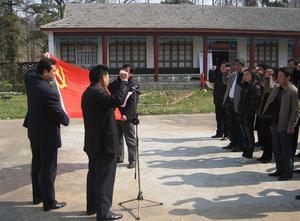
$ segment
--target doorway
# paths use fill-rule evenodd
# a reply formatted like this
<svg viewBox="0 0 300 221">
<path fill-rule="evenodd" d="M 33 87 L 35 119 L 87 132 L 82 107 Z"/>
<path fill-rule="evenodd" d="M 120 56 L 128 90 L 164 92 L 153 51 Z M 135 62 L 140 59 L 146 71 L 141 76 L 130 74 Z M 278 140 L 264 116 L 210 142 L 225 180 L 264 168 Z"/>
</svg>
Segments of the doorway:
<svg viewBox="0 0 300 221">
<path fill-rule="evenodd" d="M 229 62 L 229 51 L 212 51 L 212 53 L 213 65 L 218 67 L 218 69 L 223 61 Z"/>
</svg>

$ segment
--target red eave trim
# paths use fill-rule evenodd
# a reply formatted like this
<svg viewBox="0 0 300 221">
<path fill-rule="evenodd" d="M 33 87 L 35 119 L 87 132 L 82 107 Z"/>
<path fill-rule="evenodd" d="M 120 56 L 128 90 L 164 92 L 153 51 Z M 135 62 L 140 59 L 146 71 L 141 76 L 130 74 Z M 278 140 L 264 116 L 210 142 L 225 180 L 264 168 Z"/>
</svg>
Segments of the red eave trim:
<svg viewBox="0 0 300 221">
<path fill-rule="evenodd" d="M 175 35 L 173 34 L 180 35 L 196 35 L 205 33 L 213 35 L 243 35 L 247 36 L 252 35 L 285 36 L 300 36 L 300 31 L 278 31 L 256 30 L 249 30 L 227 29 L 193 29 L 159 28 L 41 28 L 41 31 L 45 32 L 66 33 L 78 33 L 82 34 L 103 33 L 111 34 L 112 35 L 116 34 L 133 35 L 131 34 L 138 35 L 153 35 L 153 33 L 157 33 L 163 35 Z"/>
</svg>

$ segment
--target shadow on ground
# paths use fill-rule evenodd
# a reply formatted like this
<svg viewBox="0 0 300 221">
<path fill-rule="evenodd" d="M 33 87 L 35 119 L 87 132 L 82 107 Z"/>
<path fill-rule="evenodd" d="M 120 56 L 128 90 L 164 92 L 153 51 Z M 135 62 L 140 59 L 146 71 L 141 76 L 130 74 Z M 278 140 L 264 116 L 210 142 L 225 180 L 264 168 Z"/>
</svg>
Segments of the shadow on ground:
<svg viewBox="0 0 300 221">
<path fill-rule="evenodd" d="M 147 150 L 142 152 L 141 156 L 152 156 L 171 157 L 193 157 L 203 155 L 213 154 L 220 153 L 224 152 L 221 147 L 212 146 L 194 147 L 179 146 L 179 147 L 174 148 L 169 150 L 157 149 Z"/>
<path fill-rule="evenodd" d="M 160 177 L 160 179 L 167 179 L 171 181 L 167 181 L 162 184 L 172 186 L 191 185 L 195 187 L 205 187 L 209 188 L 222 187 L 245 186 L 256 185 L 265 182 L 281 182 L 276 180 L 276 178 L 268 176 L 266 173 L 255 172 L 251 171 L 241 171 L 239 172 L 222 174 L 218 175 L 206 173 L 196 173 L 188 175 L 169 175 Z M 296 173 L 293 180 L 300 180 L 300 176 Z M 177 181 L 172 181 L 172 179 L 175 180 Z M 180 181 L 177 179 L 180 178 Z"/>
<path fill-rule="evenodd" d="M 31 179 L 30 175 L 31 169 L 31 165 L 29 164 L 23 164 L 25 165 L 20 165 L 6 168 L 2 168 L 0 171 L 0 196 L 2 195 L 31 184 Z M 67 173 L 71 173 L 78 170 L 83 170 L 88 168 L 86 164 L 60 163 L 62 164 L 58 164 L 57 176 L 58 175 L 59 175 Z"/>
<path fill-rule="evenodd" d="M 217 140 L 210 137 L 195 137 L 193 138 L 145 138 L 140 140 L 143 142 L 150 142 L 167 143 L 174 143 L 179 144 L 177 143 L 192 142 L 202 141 Z"/>
<path fill-rule="evenodd" d="M 192 215 L 196 215 L 208 218 L 208 219 L 219 220 L 225 219 L 229 220 L 242 219 L 254 219 L 267 217 L 269 215 L 266 213 L 276 212 L 280 213 L 289 212 L 298 212 L 300 209 L 300 201 L 295 201 L 295 195 L 300 194 L 300 190 L 298 191 L 289 191 L 274 189 L 267 189 L 259 193 L 259 196 L 255 197 L 251 196 L 247 194 L 240 194 L 225 196 L 220 196 L 212 200 L 209 200 L 201 198 L 192 198 L 184 200 L 178 201 L 173 205 L 180 206 L 186 204 L 192 204 L 194 209 L 189 209 L 181 208 L 172 210 L 169 214 L 180 216 Z M 239 209 L 239 212 L 235 211 Z"/>
</svg>

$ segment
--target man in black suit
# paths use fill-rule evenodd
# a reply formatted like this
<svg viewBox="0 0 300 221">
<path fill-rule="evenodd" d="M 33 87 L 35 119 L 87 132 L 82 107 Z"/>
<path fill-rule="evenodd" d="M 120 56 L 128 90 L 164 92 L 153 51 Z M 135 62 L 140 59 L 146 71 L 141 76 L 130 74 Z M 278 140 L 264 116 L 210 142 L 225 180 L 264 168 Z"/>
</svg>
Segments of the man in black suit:
<svg viewBox="0 0 300 221">
<path fill-rule="evenodd" d="M 128 168 L 130 169 L 135 168 L 136 162 L 136 154 L 137 144 L 135 134 L 135 127 L 134 120 L 136 119 L 138 102 L 139 96 L 138 92 L 135 90 L 139 87 L 133 76 L 133 66 L 130 64 L 123 64 L 122 69 L 129 73 L 129 77 L 128 81 L 129 87 L 131 91 L 128 93 L 126 101 L 120 109 L 122 116 L 122 120 L 117 121 L 118 128 L 119 132 L 120 148 L 121 152 L 117 155 L 117 162 L 120 163 L 124 162 L 124 137 L 126 142 L 128 150 L 128 163 L 129 161 Z M 121 81 L 120 76 L 110 84 L 108 88 L 111 93 L 115 93 L 115 92 L 119 87 Z"/>
<path fill-rule="evenodd" d="M 36 73 L 32 72 L 28 73 L 25 77 L 25 83 L 28 95 L 28 110 L 24 124 L 28 129 L 28 136 L 31 144 L 32 152 L 32 171 L 33 193 L 33 201 L 35 205 L 42 201 L 44 210 L 48 211 L 52 209 L 58 209 L 63 207 L 67 204 L 64 202 L 60 203 L 55 200 L 55 193 L 54 184 L 56 176 L 57 166 L 57 157 L 58 149 L 61 145 L 60 124 L 67 126 L 69 123 L 69 118 L 63 110 L 59 101 L 59 96 L 57 91 L 52 87 L 51 83 L 54 77 L 55 69 L 55 61 L 47 58 L 42 58 L 37 66 Z"/>
<path fill-rule="evenodd" d="M 125 100 L 128 90 L 128 73 L 124 71 L 120 71 L 120 77 L 121 81 L 118 89 L 112 95 L 108 90 L 109 79 L 108 68 L 102 65 L 94 66 L 90 71 L 89 76 L 91 84 L 85 91 L 82 96 L 82 108 L 85 131 L 84 150 L 87 154 L 89 159 L 89 168 L 87 176 L 87 215 L 91 215 L 97 212 L 97 220 L 114 220 L 122 218 L 122 215 L 115 214 L 110 211 L 113 197 L 113 189 L 115 180 L 116 168 L 116 156 L 119 152 L 119 147 L 118 130 L 114 112 L 115 108 L 121 106 Z"/>
<path fill-rule="evenodd" d="M 242 150 L 242 146 L 241 133 L 239 125 L 240 114 L 238 112 L 238 105 L 241 95 L 241 84 L 243 76 L 242 70 L 244 69 L 245 65 L 245 61 L 242 59 L 237 59 L 235 62 L 234 69 L 235 67 L 235 72 L 231 74 L 228 78 L 227 88 L 226 89 L 223 101 L 223 105 L 226 107 L 229 125 L 229 132 L 230 144 L 222 149 L 232 149 L 233 152 L 237 152 L 241 150 Z"/>
<path fill-rule="evenodd" d="M 215 114 L 217 123 L 217 127 L 216 134 L 211 138 L 222 138 L 222 140 L 226 140 L 226 139 L 229 135 L 227 129 L 228 129 L 227 122 L 226 112 L 224 109 L 223 104 L 223 100 L 225 93 L 227 85 L 227 81 L 230 69 L 230 65 L 225 62 L 222 62 L 220 66 L 219 70 L 215 69 L 210 70 L 210 75 L 209 79 L 210 83 L 214 83 L 213 100 L 214 100 L 215 108 Z"/>
</svg>

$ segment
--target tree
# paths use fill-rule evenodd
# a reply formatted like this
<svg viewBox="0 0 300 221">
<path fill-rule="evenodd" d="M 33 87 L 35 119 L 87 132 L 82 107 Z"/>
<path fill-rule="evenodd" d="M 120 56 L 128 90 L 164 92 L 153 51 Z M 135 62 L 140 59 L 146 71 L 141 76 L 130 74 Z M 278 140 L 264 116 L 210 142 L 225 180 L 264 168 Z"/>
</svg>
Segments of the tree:
<svg viewBox="0 0 300 221">
<path fill-rule="evenodd" d="M 277 0 L 273 1 L 267 0 L 261 0 L 261 3 L 263 7 L 287 7 L 288 3 L 288 0 Z"/>
<path fill-rule="evenodd" d="M 164 4 L 193 4 L 193 1 L 191 0 L 165 0 L 160 3 Z"/>
</svg>

